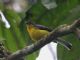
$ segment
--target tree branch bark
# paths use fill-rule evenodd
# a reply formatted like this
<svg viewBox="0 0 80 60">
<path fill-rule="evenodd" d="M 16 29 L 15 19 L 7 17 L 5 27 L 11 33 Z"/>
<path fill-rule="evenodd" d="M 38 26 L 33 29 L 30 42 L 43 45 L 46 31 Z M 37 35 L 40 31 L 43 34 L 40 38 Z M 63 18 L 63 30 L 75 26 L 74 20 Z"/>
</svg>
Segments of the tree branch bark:
<svg viewBox="0 0 80 60">
<path fill-rule="evenodd" d="M 64 26 L 60 26 L 55 29 L 47 36 L 38 41 L 33 44 L 29 46 L 27 46 L 24 48 L 13 53 L 7 57 L 7 60 L 19 60 L 19 59 L 24 57 L 38 50 L 45 45 L 51 42 L 51 41 L 55 41 L 56 38 L 61 37 L 67 35 L 71 33 L 74 33 L 75 28 L 78 28 L 80 25 L 80 19 L 75 21 L 70 25 Z"/>
</svg>

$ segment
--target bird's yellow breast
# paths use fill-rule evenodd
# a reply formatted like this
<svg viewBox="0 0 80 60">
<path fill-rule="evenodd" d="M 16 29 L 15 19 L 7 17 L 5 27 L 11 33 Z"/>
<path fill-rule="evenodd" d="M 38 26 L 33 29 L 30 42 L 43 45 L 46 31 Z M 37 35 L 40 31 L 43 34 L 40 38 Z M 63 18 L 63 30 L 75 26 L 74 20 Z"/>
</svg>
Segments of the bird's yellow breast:
<svg viewBox="0 0 80 60">
<path fill-rule="evenodd" d="M 35 27 L 31 26 L 27 26 L 27 29 L 32 40 L 37 41 L 35 40 L 39 40 L 45 36 L 49 34 L 49 32 L 45 30 L 41 30 Z"/>
</svg>

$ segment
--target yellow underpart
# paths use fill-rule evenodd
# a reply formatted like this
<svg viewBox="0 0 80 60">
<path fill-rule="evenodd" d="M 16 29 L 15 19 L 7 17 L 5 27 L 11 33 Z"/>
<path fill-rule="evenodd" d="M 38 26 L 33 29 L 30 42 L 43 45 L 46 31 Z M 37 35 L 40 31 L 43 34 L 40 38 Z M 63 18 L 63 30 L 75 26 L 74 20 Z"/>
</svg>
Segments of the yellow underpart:
<svg viewBox="0 0 80 60">
<path fill-rule="evenodd" d="M 31 25 L 30 25 L 26 27 L 28 28 L 27 29 L 32 40 L 37 41 L 35 40 L 39 40 L 45 36 L 49 34 L 49 32 L 45 30 L 41 30 Z"/>
</svg>

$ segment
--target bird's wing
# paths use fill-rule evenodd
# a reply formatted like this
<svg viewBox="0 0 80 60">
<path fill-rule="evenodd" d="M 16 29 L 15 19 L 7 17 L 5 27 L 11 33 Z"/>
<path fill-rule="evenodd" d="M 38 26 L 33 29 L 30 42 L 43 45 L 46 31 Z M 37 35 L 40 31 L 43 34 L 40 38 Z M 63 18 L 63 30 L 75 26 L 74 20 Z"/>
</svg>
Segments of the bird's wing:
<svg viewBox="0 0 80 60">
<path fill-rule="evenodd" d="M 35 25 L 38 29 L 45 30 L 46 30 L 50 32 L 53 30 L 47 27 L 42 25 L 37 24 Z"/>
</svg>

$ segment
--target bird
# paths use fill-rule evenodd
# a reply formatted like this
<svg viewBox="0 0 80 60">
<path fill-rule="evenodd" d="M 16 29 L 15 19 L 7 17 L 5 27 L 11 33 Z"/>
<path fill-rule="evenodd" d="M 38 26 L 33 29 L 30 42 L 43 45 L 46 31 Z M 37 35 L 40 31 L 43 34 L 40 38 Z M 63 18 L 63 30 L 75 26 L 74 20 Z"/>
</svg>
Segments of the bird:
<svg viewBox="0 0 80 60">
<path fill-rule="evenodd" d="M 32 21 L 33 20 L 28 20 L 26 23 L 26 29 L 28 32 L 32 40 L 35 42 L 39 40 L 44 37 L 45 37 L 52 32 L 52 29 L 43 25 L 37 24 Z M 56 38 L 56 40 L 53 40 L 53 42 L 58 43 L 65 47 L 66 49 L 71 50 L 72 44 L 69 42 L 68 42 L 61 38 Z"/>
</svg>

